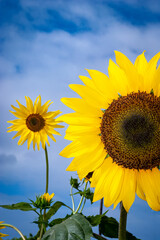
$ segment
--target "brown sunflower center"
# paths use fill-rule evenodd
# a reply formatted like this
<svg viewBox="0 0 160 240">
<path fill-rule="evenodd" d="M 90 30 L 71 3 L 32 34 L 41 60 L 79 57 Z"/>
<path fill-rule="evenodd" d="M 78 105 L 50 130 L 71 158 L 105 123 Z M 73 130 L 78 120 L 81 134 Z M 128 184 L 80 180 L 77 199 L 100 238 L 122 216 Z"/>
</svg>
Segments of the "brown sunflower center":
<svg viewBox="0 0 160 240">
<path fill-rule="evenodd" d="M 101 138 L 107 152 L 118 165 L 121 165 L 126 168 L 135 169 L 151 169 L 156 166 L 160 165 L 160 101 L 160 97 L 155 96 L 152 94 L 147 94 L 146 92 L 130 93 L 126 96 L 123 96 L 118 99 L 113 101 L 109 107 L 105 111 L 102 119 L 101 128 Z"/>
<path fill-rule="evenodd" d="M 34 132 L 37 132 L 41 130 L 45 125 L 45 121 L 43 117 L 41 115 L 37 114 L 31 114 L 27 117 L 26 122 L 26 124 L 28 128 L 29 129 Z"/>
</svg>

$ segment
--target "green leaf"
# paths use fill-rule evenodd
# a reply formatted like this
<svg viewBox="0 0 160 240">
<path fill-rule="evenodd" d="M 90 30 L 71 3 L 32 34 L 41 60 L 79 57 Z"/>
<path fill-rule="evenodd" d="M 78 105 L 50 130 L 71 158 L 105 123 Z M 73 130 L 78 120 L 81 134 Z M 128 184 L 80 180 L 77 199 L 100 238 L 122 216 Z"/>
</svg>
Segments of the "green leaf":
<svg viewBox="0 0 160 240">
<path fill-rule="evenodd" d="M 19 203 L 8 205 L 0 205 L 0 207 L 7 209 L 14 210 L 30 211 L 35 211 L 36 209 L 37 208 L 33 208 L 29 203 L 25 202 L 21 202 Z"/>
<path fill-rule="evenodd" d="M 90 223 L 92 226 L 96 226 L 100 224 L 102 216 L 103 215 L 98 215 L 94 216 L 89 216 L 85 218 L 90 222 Z"/>
<path fill-rule="evenodd" d="M 79 187 L 80 183 L 78 183 L 78 179 L 77 178 L 73 178 L 71 177 L 70 181 L 70 185 L 74 188 L 78 190 L 79 190 Z"/>
<path fill-rule="evenodd" d="M 134 235 L 127 231 L 126 233 L 127 239 L 128 240 L 142 240 L 140 239 L 135 237 Z"/>
<path fill-rule="evenodd" d="M 83 191 L 79 191 L 73 194 L 74 195 L 80 194 L 82 197 L 82 194 L 85 198 L 90 200 L 92 205 L 93 201 L 93 197 L 94 193 L 89 189 L 91 188 L 89 188 Z"/>
<path fill-rule="evenodd" d="M 48 225 L 51 227 L 57 224 L 59 224 L 63 222 L 65 220 L 72 216 L 72 214 L 70 215 L 67 214 L 66 217 L 62 218 L 58 218 L 51 221 Z"/>
<path fill-rule="evenodd" d="M 82 192 L 82 196 L 83 194 L 85 198 L 90 200 L 92 205 L 93 201 L 92 203 L 93 199 L 93 196 L 94 194 L 90 189 L 89 187 L 88 189 Z"/>
<path fill-rule="evenodd" d="M 79 214 L 74 214 L 69 218 L 61 223 L 54 226 L 49 229 L 44 235 L 42 239 L 43 240 L 90 240 L 93 235 L 92 234 L 92 230 L 90 225 L 83 215 Z"/>
<path fill-rule="evenodd" d="M 117 220 L 111 217 L 103 216 L 101 219 L 100 225 L 99 228 L 100 226 L 100 231 L 104 236 L 112 238 L 118 238 L 118 224 Z"/>
<path fill-rule="evenodd" d="M 64 206 L 72 210 L 72 209 L 62 202 L 58 201 L 54 203 L 50 208 L 45 217 L 46 220 L 47 218 L 47 220 L 51 218 L 59 209 L 61 206 Z"/>
<path fill-rule="evenodd" d="M 103 216 L 100 223 L 100 231 L 104 236 L 112 238 L 118 238 L 118 232 L 119 224 L 116 219 L 115 219 L 111 217 Z M 128 240 L 141 240 L 137 238 L 127 231 L 126 233 L 127 239 Z"/>
</svg>

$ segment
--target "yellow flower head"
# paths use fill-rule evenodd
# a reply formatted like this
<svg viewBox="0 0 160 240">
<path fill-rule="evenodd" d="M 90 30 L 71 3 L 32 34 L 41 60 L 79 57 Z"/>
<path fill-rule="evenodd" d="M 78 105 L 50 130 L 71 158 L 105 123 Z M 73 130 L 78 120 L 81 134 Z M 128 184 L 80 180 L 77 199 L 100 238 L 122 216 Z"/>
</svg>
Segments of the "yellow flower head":
<svg viewBox="0 0 160 240">
<path fill-rule="evenodd" d="M 10 235 L 6 234 L 0 233 L 0 240 L 2 240 L 2 237 L 8 236 Z M 2 223 L 3 225 L 3 221 L 1 221 L 0 224 L 0 230 L 5 228 L 5 226 L 1 226 Z"/>
<path fill-rule="evenodd" d="M 158 168 L 160 161 L 160 71 L 160 67 L 157 67 L 157 63 L 160 57 L 160 53 L 156 54 L 148 63 L 143 53 L 138 56 L 134 64 L 123 54 L 116 51 L 116 65 L 111 59 L 109 62 L 108 72 L 109 76 L 95 70 L 87 70 L 91 78 L 80 76 L 80 78 L 85 85 L 71 84 L 70 88 L 80 95 L 81 98 L 63 98 L 62 102 L 75 111 L 74 113 L 65 114 L 59 118 L 69 124 L 65 138 L 72 141 L 60 154 L 66 158 L 75 157 L 67 169 L 68 171 L 77 171 L 80 179 L 85 178 L 89 172 L 93 172 L 91 180 L 91 186 L 96 188 L 95 189 L 93 202 L 104 197 L 104 204 L 107 208 L 113 204 L 115 208 L 120 201 L 128 212 L 135 199 L 135 193 L 142 199 L 147 201 L 152 210 L 160 211 L 160 172 Z"/>
<path fill-rule="evenodd" d="M 40 196 L 36 196 L 36 200 L 34 203 L 32 200 L 33 205 L 37 208 L 43 209 L 47 208 L 51 205 L 52 201 L 53 196 L 54 198 L 54 194 L 53 192 L 50 196 L 49 193 L 44 193 L 44 194 Z"/>
<path fill-rule="evenodd" d="M 49 101 L 48 101 L 43 105 L 41 105 L 41 96 L 38 96 L 33 104 L 32 100 L 28 97 L 24 97 L 26 98 L 26 106 L 23 105 L 17 101 L 19 108 L 16 107 L 12 105 L 11 104 L 12 108 L 16 111 L 9 111 L 19 119 L 12 120 L 7 122 L 14 124 L 11 126 L 7 128 L 9 128 L 8 132 L 17 131 L 17 133 L 13 138 L 13 139 L 19 136 L 20 136 L 20 138 L 18 142 L 18 145 L 22 145 L 27 139 L 28 141 L 28 150 L 32 141 L 33 141 L 33 148 L 35 151 L 35 145 L 37 144 L 38 151 L 40 148 L 40 141 L 44 150 L 45 148 L 46 142 L 49 146 L 48 136 L 54 141 L 56 141 L 54 137 L 53 138 L 53 134 L 57 135 L 61 134 L 54 129 L 56 128 L 60 128 L 64 127 L 57 124 L 61 122 L 54 119 L 59 113 L 62 113 L 60 111 L 48 112 L 48 107 L 53 103 Z"/>
<path fill-rule="evenodd" d="M 50 202 L 54 196 L 56 194 L 52 193 L 50 196 L 49 193 L 45 193 L 40 197 L 43 199 L 47 202 L 50 203 Z"/>
</svg>

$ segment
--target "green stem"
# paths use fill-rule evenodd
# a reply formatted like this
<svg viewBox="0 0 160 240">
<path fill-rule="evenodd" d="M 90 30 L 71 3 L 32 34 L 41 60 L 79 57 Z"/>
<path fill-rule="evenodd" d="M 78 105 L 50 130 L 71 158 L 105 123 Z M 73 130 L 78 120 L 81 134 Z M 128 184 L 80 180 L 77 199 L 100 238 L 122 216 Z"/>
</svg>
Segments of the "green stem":
<svg viewBox="0 0 160 240">
<path fill-rule="evenodd" d="M 14 226 L 10 224 L 0 224 L 0 226 L 2 226 L 3 228 L 3 226 L 12 228 L 19 233 L 19 235 L 23 238 L 21 239 L 25 240 L 25 238 L 19 229 Z"/>
<path fill-rule="evenodd" d="M 41 240 L 43 233 L 43 225 L 42 223 L 40 231 L 40 235 L 38 239 L 39 240 Z"/>
<path fill-rule="evenodd" d="M 72 211 L 74 214 L 75 210 L 75 205 L 73 195 L 72 189 L 73 191 L 73 186 L 71 186 L 71 191 L 70 192 L 72 203 L 72 209 L 73 207 Z"/>
<path fill-rule="evenodd" d="M 102 215 L 103 211 L 103 197 L 100 202 L 100 210 L 99 214 Z M 99 235 L 101 235 L 100 226 L 99 227 Z"/>
<path fill-rule="evenodd" d="M 81 206 L 82 202 L 84 198 L 84 196 L 83 194 L 80 200 L 79 204 L 75 212 L 73 213 L 76 214 L 78 212 Z M 84 188 L 84 192 L 86 190 L 88 182 L 87 181 Z"/>
<path fill-rule="evenodd" d="M 80 213 L 82 213 L 84 207 L 86 202 L 86 197 L 83 202 L 83 204 L 81 208 Z"/>
<path fill-rule="evenodd" d="M 127 217 L 127 213 L 124 207 L 122 201 L 120 204 L 120 210 L 121 208 L 120 215 L 119 230 L 119 235 L 118 233 L 119 240 L 126 240 L 126 231 Z"/>
<path fill-rule="evenodd" d="M 45 193 L 48 193 L 49 177 L 49 167 L 48 154 L 46 144 L 45 146 L 45 152 L 46 166 L 46 186 Z M 41 240 L 42 237 L 45 230 L 45 226 L 44 228 L 43 223 L 41 226 L 39 240 Z M 45 209 L 43 215 L 43 221 L 45 219 L 46 211 Z"/>
<path fill-rule="evenodd" d="M 46 188 L 45 193 L 48 193 L 48 189 L 49 177 L 49 166 L 48 155 L 47 148 L 45 145 L 45 151 L 46 165 Z"/>
<path fill-rule="evenodd" d="M 106 238 L 101 236 L 102 235 L 97 234 L 93 232 L 94 239 L 95 238 L 99 240 L 110 240 Z"/>
</svg>

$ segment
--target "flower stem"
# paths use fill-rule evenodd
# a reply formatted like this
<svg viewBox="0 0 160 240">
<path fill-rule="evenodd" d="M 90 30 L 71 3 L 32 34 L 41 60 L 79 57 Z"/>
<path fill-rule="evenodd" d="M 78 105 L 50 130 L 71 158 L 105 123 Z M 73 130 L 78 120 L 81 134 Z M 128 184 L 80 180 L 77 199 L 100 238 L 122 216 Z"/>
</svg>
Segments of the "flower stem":
<svg viewBox="0 0 160 240">
<path fill-rule="evenodd" d="M 19 229 L 14 226 L 10 224 L 0 224 L 0 226 L 3 226 L 12 228 L 19 233 L 19 234 L 22 238 L 23 240 L 27 240 L 25 238 Z"/>
<path fill-rule="evenodd" d="M 73 195 L 73 186 L 71 186 L 71 191 L 70 192 L 72 203 L 72 211 L 74 214 L 75 210 L 75 205 Z"/>
<path fill-rule="evenodd" d="M 45 152 L 46 166 L 46 186 L 45 193 L 48 193 L 49 177 L 49 167 L 48 154 L 46 144 L 45 146 Z M 43 223 L 41 224 L 40 235 L 38 239 L 41 240 L 42 237 L 44 232 L 45 232 L 45 228 Z M 44 220 L 45 219 L 46 211 L 44 208 L 43 219 Z"/>
<path fill-rule="evenodd" d="M 80 213 L 82 213 L 84 207 L 86 202 L 86 197 L 83 202 L 83 204 L 81 208 Z"/>
<path fill-rule="evenodd" d="M 78 212 L 81 206 L 82 202 L 84 198 L 84 196 L 83 194 L 80 200 L 79 204 L 75 212 L 73 213 L 76 214 Z M 87 181 L 84 188 L 84 192 L 86 190 L 88 182 Z"/>
<path fill-rule="evenodd" d="M 36 239 L 41 240 L 43 233 L 43 225 L 42 223 L 40 231 L 40 235 L 39 238 Z"/>
<path fill-rule="evenodd" d="M 100 202 L 100 210 L 99 214 L 102 215 L 103 211 L 103 197 Z M 100 226 L 99 227 L 99 235 L 101 235 Z"/>
<path fill-rule="evenodd" d="M 120 215 L 119 230 L 119 235 L 118 233 L 119 240 L 126 240 L 126 231 L 127 217 L 127 213 L 124 207 L 122 201 L 120 204 L 120 210 L 121 208 Z"/>
<path fill-rule="evenodd" d="M 46 188 L 45 193 L 48 193 L 48 189 L 49 177 L 49 167 L 48 154 L 46 144 L 45 147 L 45 151 L 46 165 Z"/>
<path fill-rule="evenodd" d="M 94 239 L 95 238 L 99 240 L 110 240 L 106 238 L 101 236 L 102 235 L 97 234 L 93 232 Z"/>
</svg>

